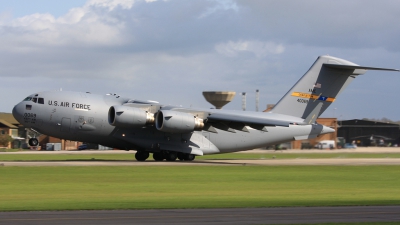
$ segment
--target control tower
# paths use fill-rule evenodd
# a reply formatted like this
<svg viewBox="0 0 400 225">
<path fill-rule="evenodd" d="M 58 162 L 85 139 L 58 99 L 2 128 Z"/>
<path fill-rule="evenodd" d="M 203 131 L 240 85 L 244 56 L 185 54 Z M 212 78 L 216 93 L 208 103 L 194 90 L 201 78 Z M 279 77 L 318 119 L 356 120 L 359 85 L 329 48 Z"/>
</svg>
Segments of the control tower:
<svg viewBox="0 0 400 225">
<path fill-rule="evenodd" d="M 204 90 L 203 95 L 207 101 L 213 105 L 216 109 L 220 109 L 225 105 L 232 101 L 234 97 L 236 94 L 236 92 L 228 91 L 205 91 Z"/>
</svg>

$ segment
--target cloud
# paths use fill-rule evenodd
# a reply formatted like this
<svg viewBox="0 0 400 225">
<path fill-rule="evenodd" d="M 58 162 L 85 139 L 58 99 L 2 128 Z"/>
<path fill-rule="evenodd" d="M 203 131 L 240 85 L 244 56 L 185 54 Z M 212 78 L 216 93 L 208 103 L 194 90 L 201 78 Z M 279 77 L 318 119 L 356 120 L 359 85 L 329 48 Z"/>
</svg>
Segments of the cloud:
<svg viewBox="0 0 400 225">
<path fill-rule="evenodd" d="M 200 19 L 208 16 L 220 10 L 233 10 L 234 12 L 238 12 L 239 10 L 239 8 L 236 3 L 232 0 L 207 0 L 215 3 L 215 5 L 211 7 L 210 7 L 203 13 L 197 18 L 201 18 Z"/>
<path fill-rule="evenodd" d="M 208 107 L 201 94 L 202 90 L 230 90 L 249 93 L 247 98 L 253 98 L 252 93 L 259 88 L 261 107 L 269 103 L 275 103 L 307 70 L 318 55 L 327 54 L 347 59 L 361 65 L 383 67 L 396 67 L 400 57 L 400 31 L 397 26 L 399 1 L 367 2 L 361 0 L 325 2 L 311 0 L 299 2 L 295 1 L 212 0 L 208 1 L 200 0 L 181 1 L 177 0 L 89 0 L 80 7 L 70 8 L 66 14 L 57 16 L 47 13 L 37 13 L 13 19 L 7 12 L 0 12 L 0 64 L 1 90 L 13 91 L 10 87 L 21 87 L 15 94 L 17 99 L 4 99 L 0 111 L 7 111 L 19 100 L 32 92 L 57 89 L 83 91 L 98 93 L 115 92 L 135 98 L 157 100 L 164 103 L 204 106 Z M 391 81 L 382 89 L 378 88 L 379 79 L 368 74 L 364 78 L 358 79 L 348 87 L 357 90 L 367 87 L 376 89 L 377 99 L 391 89 L 395 97 L 399 78 L 392 76 L 385 78 Z M 339 109 L 350 108 L 346 114 L 355 115 L 358 109 L 352 108 L 355 92 L 346 90 L 336 102 L 337 114 L 342 114 Z M 241 109 L 240 97 L 225 108 Z M 385 101 L 374 101 L 374 107 L 379 108 Z M 254 101 L 248 99 L 248 108 L 253 108 Z M 393 111 L 393 116 L 385 115 L 390 118 L 398 118 Z M 345 95 L 352 92 L 352 96 Z"/>
<path fill-rule="evenodd" d="M 250 25 L 245 31 L 258 36 L 273 40 L 279 38 L 289 44 L 305 44 L 309 46 L 348 48 L 358 49 L 367 47 L 372 48 L 383 47 L 390 51 L 400 51 L 400 43 L 396 40 L 400 35 L 400 30 L 395 27 L 395 23 L 398 19 L 398 7 L 400 7 L 400 2 L 395 0 L 385 0 L 378 2 L 366 2 L 361 0 L 349 1 L 344 0 L 330 1 L 320 1 L 316 0 L 300 1 L 279 1 L 267 0 L 263 1 L 251 0 L 238 0 L 236 1 L 243 14 L 244 24 Z M 249 24 L 256 23 L 259 28 L 257 31 Z"/>
<path fill-rule="evenodd" d="M 237 56 L 242 52 L 250 52 L 257 56 L 258 57 L 264 57 L 268 55 L 269 54 L 281 54 L 283 53 L 285 48 L 282 44 L 276 44 L 272 42 L 250 41 L 236 41 L 238 42 L 229 41 L 229 42 L 218 44 L 215 46 L 215 50 L 219 53 L 225 55 L 229 57 L 233 57 Z"/>
<path fill-rule="evenodd" d="M 84 8 L 89 7 L 102 8 L 106 8 L 110 11 L 114 10 L 115 8 L 120 7 L 123 9 L 131 9 L 133 5 L 135 2 L 135 0 L 90 0 L 85 4 Z M 154 0 L 152 1 L 146 0 L 146 2 L 153 2 Z"/>
</svg>

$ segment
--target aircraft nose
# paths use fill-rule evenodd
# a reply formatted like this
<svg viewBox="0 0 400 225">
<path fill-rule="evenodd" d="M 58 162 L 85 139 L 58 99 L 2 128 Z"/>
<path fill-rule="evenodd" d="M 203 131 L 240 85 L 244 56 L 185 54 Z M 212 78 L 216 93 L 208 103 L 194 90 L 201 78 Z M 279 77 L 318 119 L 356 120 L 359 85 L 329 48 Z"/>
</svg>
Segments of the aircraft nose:
<svg viewBox="0 0 400 225">
<path fill-rule="evenodd" d="M 12 113 L 14 117 L 18 122 L 22 124 L 23 116 L 23 107 L 21 103 L 20 103 L 16 105 L 15 105 L 12 111 Z"/>
</svg>

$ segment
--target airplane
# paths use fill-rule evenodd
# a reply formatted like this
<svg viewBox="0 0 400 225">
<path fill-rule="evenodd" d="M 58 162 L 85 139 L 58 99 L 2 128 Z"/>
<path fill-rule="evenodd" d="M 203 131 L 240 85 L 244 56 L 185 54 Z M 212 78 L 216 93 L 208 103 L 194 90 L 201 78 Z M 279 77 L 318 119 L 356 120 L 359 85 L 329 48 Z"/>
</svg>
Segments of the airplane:
<svg viewBox="0 0 400 225">
<path fill-rule="evenodd" d="M 243 151 L 296 140 L 312 139 L 320 135 L 335 132 L 332 128 L 316 123 L 316 119 L 331 105 L 351 81 L 368 70 L 400 71 L 396 69 L 391 69 L 360 66 L 347 60 L 325 55 L 319 57 L 310 68 L 300 79 L 280 100 L 270 112 L 263 112 L 189 108 L 167 105 L 154 101 L 132 99 L 113 94 L 97 95 L 86 92 L 52 91 L 39 92 L 28 96 L 14 107 L 12 112 L 16 120 L 26 127 L 36 132 L 67 140 L 95 143 L 110 147 L 126 150 L 136 150 L 135 157 L 137 161 L 144 161 L 148 159 L 151 153 L 155 161 L 172 161 L 178 160 L 192 161 L 196 156 Z M 28 143 L 32 146 L 38 146 L 38 138 L 31 138 Z"/>
</svg>

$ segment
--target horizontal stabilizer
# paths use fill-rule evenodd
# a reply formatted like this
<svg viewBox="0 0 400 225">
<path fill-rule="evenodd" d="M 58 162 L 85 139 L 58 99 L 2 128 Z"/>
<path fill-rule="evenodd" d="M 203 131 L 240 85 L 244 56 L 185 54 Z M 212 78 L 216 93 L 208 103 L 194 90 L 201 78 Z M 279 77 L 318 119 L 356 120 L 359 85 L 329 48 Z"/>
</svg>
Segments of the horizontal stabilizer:
<svg viewBox="0 0 400 225">
<path fill-rule="evenodd" d="M 350 65 L 336 64 L 332 64 L 324 63 L 323 65 L 330 68 L 341 69 L 357 69 L 372 70 L 376 70 L 393 71 L 400 71 L 399 69 L 381 68 L 373 67 L 369 67 L 354 65 Z"/>
</svg>

